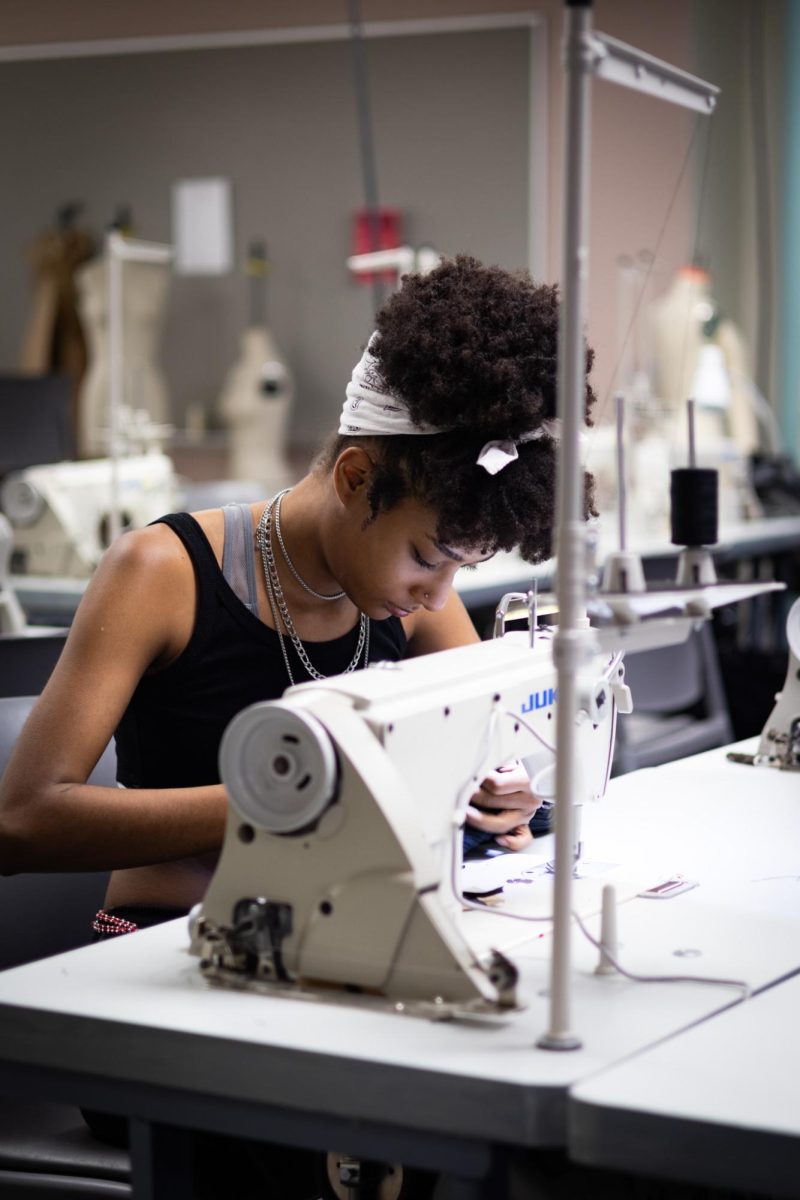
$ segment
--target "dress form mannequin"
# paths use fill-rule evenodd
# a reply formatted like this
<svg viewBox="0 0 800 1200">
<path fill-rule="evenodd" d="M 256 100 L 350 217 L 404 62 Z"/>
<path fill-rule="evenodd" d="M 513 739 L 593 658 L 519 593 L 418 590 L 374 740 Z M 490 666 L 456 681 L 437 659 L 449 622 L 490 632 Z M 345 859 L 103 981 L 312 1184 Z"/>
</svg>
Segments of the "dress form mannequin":
<svg viewBox="0 0 800 1200">
<path fill-rule="evenodd" d="M 231 435 L 229 474 L 234 479 L 257 481 L 268 491 L 276 491 L 292 483 L 292 476 L 286 456 L 287 429 L 294 388 L 291 372 L 265 322 L 266 301 L 265 297 L 266 253 L 262 242 L 251 246 L 246 270 L 250 278 L 249 319 L 240 341 L 240 356 L 227 375 L 219 401 L 220 414 Z"/>
<path fill-rule="evenodd" d="M 730 319 L 722 317 L 713 295 L 709 273 L 700 267 L 682 267 L 665 295 L 651 306 L 655 393 L 660 400 L 664 423 L 663 432 L 673 449 L 674 466 L 685 464 L 688 444 L 686 399 L 695 399 L 695 428 L 698 464 L 720 469 L 720 516 L 724 522 L 759 515 L 760 509 L 748 477 L 748 457 L 759 448 L 760 438 L 747 362 L 746 346 L 739 330 Z"/>
<path fill-rule="evenodd" d="M 31 310 L 21 348 L 19 366 L 22 373 L 38 375 L 53 373 L 67 375 L 71 382 L 71 420 L 73 436 L 77 443 L 79 420 L 79 395 L 87 364 L 86 342 L 78 311 L 75 281 L 75 272 L 92 258 L 94 251 L 94 241 L 90 233 L 77 224 L 80 204 L 66 204 L 59 210 L 54 228 L 45 230 L 30 248 L 27 254 L 35 276 Z"/>
<path fill-rule="evenodd" d="M 157 358 L 159 341 L 169 285 L 170 271 L 168 266 L 155 263 L 126 262 L 122 265 L 123 327 L 123 404 L 132 411 L 145 410 L 152 423 L 164 424 L 169 418 L 169 400 L 166 382 Z M 108 453 L 109 353 L 108 320 L 108 265 L 105 257 L 94 259 L 76 274 L 80 310 L 88 343 L 90 363 L 81 394 L 78 445 L 81 458 L 103 456 Z"/>
<path fill-rule="evenodd" d="M 670 288 L 652 307 L 655 391 L 665 410 L 678 415 L 682 423 L 686 398 L 693 397 L 697 400 L 696 413 L 698 449 L 706 442 L 731 439 L 742 456 L 751 454 L 759 445 L 758 425 L 745 383 L 747 376 L 747 355 L 742 335 L 731 320 L 719 317 L 719 311 L 711 290 L 709 273 L 700 267 L 683 267 L 678 271 Z M 702 353 L 709 345 L 718 349 L 719 368 L 727 374 L 729 395 L 728 404 L 705 405 L 702 396 L 695 396 L 698 380 L 698 367 Z"/>
</svg>

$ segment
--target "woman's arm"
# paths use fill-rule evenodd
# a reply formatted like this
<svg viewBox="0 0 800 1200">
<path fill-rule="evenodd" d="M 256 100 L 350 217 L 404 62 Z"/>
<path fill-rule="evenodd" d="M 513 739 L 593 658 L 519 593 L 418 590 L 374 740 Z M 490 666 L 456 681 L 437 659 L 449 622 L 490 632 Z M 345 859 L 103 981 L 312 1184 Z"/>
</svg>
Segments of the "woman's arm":
<svg viewBox="0 0 800 1200">
<path fill-rule="evenodd" d="M 166 526 L 158 525 L 124 535 L 106 552 L 81 602 L 61 656 L 20 737 L 0 785 L 0 872 L 105 869 L 167 861 L 216 849 L 222 842 L 227 804 L 223 785 L 171 790 L 127 790 L 89 785 L 85 782 L 115 730 L 140 678 L 147 670 L 164 666 L 180 653 L 190 634 L 194 618 L 195 586 L 193 567 L 181 543 Z"/>
</svg>

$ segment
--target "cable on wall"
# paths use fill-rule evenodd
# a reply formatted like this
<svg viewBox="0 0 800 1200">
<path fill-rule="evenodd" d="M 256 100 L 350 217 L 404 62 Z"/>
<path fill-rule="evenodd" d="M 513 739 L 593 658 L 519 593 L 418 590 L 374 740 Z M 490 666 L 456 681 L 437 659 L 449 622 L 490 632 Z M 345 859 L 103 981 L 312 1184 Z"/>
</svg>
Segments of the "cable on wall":
<svg viewBox="0 0 800 1200">
<path fill-rule="evenodd" d="M 379 232 L 379 211 L 376 159 L 370 98 L 368 69 L 360 4 L 360 0 L 347 0 L 352 56 L 353 78 L 357 115 L 364 198 L 368 216 L 370 251 L 380 249 Z M 384 297 L 383 283 L 379 272 L 374 272 L 372 286 L 373 305 L 376 312 L 381 307 Z"/>
<path fill-rule="evenodd" d="M 750 132 L 753 162 L 754 216 L 759 265 L 754 282 L 757 290 L 755 374 L 759 387 L 769 394 L 771 379 L 771 342 L 773 325 L 774 241 L 771 159 L 766 98 L 766 81 L 764 67 L 765 46 L 764 25 L 766 14 L 764 4 L 753 4 L 750 9 L 750 25 L 748 41 L 749 59 L 749 100 Z"/>
</svg>

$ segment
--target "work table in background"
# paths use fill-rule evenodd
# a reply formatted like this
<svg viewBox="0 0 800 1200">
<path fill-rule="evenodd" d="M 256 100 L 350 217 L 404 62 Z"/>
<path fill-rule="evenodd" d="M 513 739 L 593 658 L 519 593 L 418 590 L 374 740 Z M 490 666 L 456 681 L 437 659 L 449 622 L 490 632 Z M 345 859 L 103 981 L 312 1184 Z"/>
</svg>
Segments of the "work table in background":
<svg viewBox="0 0 800 1200">
<path fill-rule="evenodd" d="M 472 570 L 458 572 L 455 585 L 471 612 L 496 604 L 502 594 L 511 591 L 526 591 L 535 581 L 540 589 L 550 587 L 554 580 L 554 560 L 535 566 L 524 562 L 517 553 L 499 553 L 494 558 Z M 763 519 L 721 529 L 718 544 L 712 548 L 715 561 L 722 564 L 800 551 L 800 515 Z M 12 585 L 31 623 L 69 625 L 88 581 L 55 577 L 17 575 L 11 577 Z M 651 540 L 629 546 L 642 555 L 647 576 L 651 578 L 667 578 L 679 551 L 667 541 Z M 616 548 L 614 518 L 611 514 L 603 518 L 601 539 L 598 550 L 600 563 L 604 554 Z"/>
</svg>

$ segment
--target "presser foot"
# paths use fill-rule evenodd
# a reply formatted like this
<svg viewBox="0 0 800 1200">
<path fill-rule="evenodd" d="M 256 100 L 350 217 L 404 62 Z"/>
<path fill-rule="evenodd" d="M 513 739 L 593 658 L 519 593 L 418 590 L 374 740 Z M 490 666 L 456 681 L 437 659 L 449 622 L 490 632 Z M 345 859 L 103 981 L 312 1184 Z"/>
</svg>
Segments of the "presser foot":
<svg viewBox="0 0 800 1200">
<path fill-rule="evenodd" d="M 582 841 L 576 843 L 573 852 L 573 861 L 572 874 L 573 878 L 580 878 L 579 864 L 582 857 L 583 844 Z M 556 869 L 556 864 L 555 859 L 551 859 L 545 865 L 545 872 L 554 876 Z"/>
<path fill-rule="evenodd" d="M 235 906 L 233 926 L 219 925 L 201 916 L 190 922 L 193 940 L 199 942 L 200 969 L 202 974 L 224 976 L 227 982 L 232 982 L 231 976 L 245 981 L 251 977 L 288 984 L 293 981 L 283 962 L 282 944 L 292 929 L 292 906 L 259 898 L 244 898 Z"/>
</svg>

